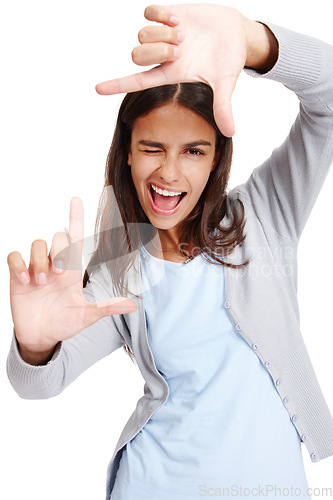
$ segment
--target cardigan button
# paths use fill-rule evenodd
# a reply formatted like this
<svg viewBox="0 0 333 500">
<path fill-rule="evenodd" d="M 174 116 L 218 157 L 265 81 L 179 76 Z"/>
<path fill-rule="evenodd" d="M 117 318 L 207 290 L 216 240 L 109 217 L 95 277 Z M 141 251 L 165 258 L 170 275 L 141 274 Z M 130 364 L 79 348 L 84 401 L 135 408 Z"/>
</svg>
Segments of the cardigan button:
<svg viewBox="0 0 333 500">
<path fill-rule="evenodd" d="M 301 437 L 301 440 L 304 441 L 308 439 L 308 436 L 305 434 L 304 433 Z"/>
<path fill-rule="evenodd" d="M 284 404 L 288 403 L 289 400 L 288 397 L 284 397 L 283 400 L 283 402 Z"/>
<path fill-rule="evenodd" d="M 298 420 L 298 416 L 297 415 L 293 415 L 292 418 L 292 419 L 294 422 Z"/>
<path fill-rule="evenodd" d="M 265 365 L 267 368 L 271 367 L 271 362 L 267 361 L 266 360 Z"/>
<path fill-rule="evenodd" d="M 230 308 L 230 304 L 231 306 L 230 302 L 226 301 L 224 305 L 226 309 Z"/>
<path fill-rule="evenodd" d="M 312 461 L 313 461 L 313 462 L 317 460 L 317 455 L 314 453 L 313 452 L 310 456 Z"/>
<path fill-rule="evenodd" d="M 252 347 L 254 350 L 258 350 L 259 349 L 259 345 L 255 343 L 252 345 Z"/>
<path fill-rule="evenodd" d="M 276 383 L 277 386 L 281 384 L 281 379 L 277 379 L 275 383 Z"/>
</svg>

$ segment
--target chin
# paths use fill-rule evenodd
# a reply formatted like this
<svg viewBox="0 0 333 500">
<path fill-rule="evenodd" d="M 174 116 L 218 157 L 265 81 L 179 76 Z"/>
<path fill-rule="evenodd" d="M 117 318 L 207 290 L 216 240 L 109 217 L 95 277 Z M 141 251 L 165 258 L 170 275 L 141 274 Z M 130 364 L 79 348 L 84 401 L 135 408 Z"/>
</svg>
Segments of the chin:
<svg viewBox="0 0 333 500">
<path fill-rule="evenodd" d="M 166 221 L 164 222 L 158 222 L 150 219 L 151 224 L 157 229 L 164 230 L 170 230 L 174 228 L 178 225 L 180 221 L 179 221 L 176 223 L 171 224 Z"/>
</svg>

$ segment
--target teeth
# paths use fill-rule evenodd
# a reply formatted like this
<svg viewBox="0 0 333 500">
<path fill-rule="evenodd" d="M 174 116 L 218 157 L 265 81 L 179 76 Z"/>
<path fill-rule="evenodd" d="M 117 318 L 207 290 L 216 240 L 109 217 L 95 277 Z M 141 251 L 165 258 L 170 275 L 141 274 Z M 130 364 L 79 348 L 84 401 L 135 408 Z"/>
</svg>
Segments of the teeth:
<svg viewBox="0 0 333 500">
<path fill-rule="evenodd" d="M 156 191 L 159 194 L 166 196 L 173 196 L 180 195 L 183 193 L 181 192 L 176 192 L 164 190 L 157 187 L 152 184 L 151 185 L 151 186 L 155 192 Z"/>
</svg>

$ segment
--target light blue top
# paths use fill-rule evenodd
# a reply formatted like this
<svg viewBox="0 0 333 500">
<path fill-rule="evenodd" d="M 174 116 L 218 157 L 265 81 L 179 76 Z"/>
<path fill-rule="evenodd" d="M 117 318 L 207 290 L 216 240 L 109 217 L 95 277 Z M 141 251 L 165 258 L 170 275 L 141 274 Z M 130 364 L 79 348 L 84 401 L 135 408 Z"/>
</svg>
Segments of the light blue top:
<svg viewBox="0 0 333 500">
<path fill-rule="evenodd" d="M 168 383 L 170 393 L 166 403 L 157 410 L 139 433 L 125 446 L 111 496 L 111 500 L 145 500 L 149 499 L 170 500 L 190 500 L 218 493 L 229 487 L 230 497 L 237 492 L 251 498 L 244 488 L 254 489 L 253 496 L 259 496 L 259 487 L 269 497 L 279 496 L 295 498 L 296 487 L 302 491 L 302 498 L 306 498 L 307 483 L 303 463 L 299 436 L 267 370 L 230 321 L 224 306 L 224 266 L 210 264 L 200 255 L 187 264 L 170 262 L 152 256 L 141 246 L 144 280 L 144 299 L 148 339 L 157 368 Z M 223 496 L 228 497 L 226 489 Z"/>
</svg>

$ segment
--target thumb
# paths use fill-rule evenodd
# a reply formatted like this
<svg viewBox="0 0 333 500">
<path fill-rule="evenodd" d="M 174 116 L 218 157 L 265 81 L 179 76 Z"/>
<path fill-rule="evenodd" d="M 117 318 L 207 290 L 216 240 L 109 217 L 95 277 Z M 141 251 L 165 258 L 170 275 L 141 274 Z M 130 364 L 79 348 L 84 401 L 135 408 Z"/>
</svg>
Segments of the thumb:
<svg viewBox="0 0 333 500">
<path fill-rule="evenodd" d="M 96 303 L 92 303 L 86 302 L 87 309 L 86 322 L 89 326 L 93 324 L 99 320 L 107 316 L 118 314 L 125 314 L 137 311 L 137 305 L 133 300 L 123 297 L 114 297 L 112 298 L 103 300 Z"/>
<path fill-rule="evenodd" d="M 224 86 L 217 89 L 213 88 L 214 94 L 213 110 L 216 123 L 222 134 L 228 137 L 232 137 L 235 132 L 235 128 L 232 110 L 231 99 L 234 86 Z"/>
<path fill-rule="evenodd" d="M 161 65 L 149 70 L 124 77 L 107 81 L 97 84 L 95 88 L 97 93 L 101 95 L 110 95 L 122 93 L 133 92 L 167 84 L 175 83 L 178 81 L 166 78 Z"/>
</svg>

